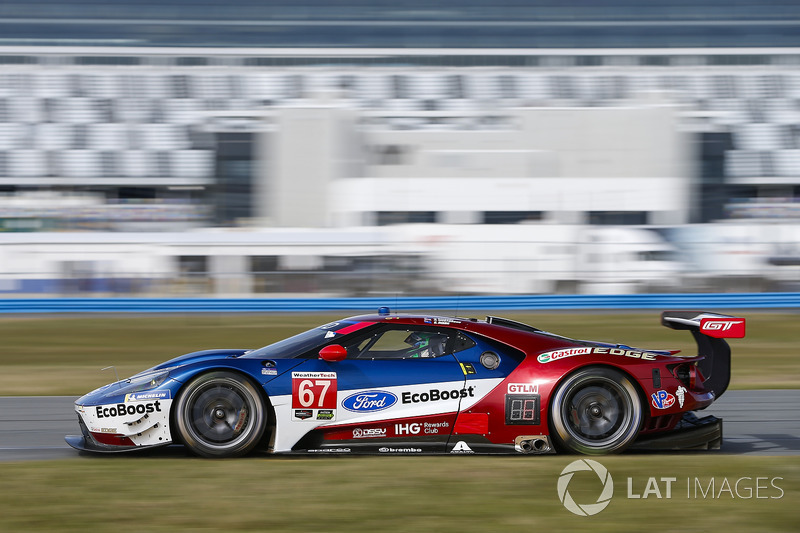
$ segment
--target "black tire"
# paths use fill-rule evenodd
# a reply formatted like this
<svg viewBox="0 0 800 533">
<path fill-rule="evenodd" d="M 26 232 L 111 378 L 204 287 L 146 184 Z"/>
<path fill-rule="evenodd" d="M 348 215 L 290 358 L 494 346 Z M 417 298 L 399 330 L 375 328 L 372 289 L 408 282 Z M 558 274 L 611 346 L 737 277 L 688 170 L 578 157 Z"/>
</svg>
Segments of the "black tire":
<svg viewBox="0 0 800 533">
<path fill-rule="evenodd" d="M 228 371 L 216 371 L 197 376 L 182 389 L 177 398 L 174 408 L 175 427 L 182 441 L 194 453 L 201 456 L 217 458 L 241 456 L 249 452 L 258 444 L 264 433 L 266 426 L 266 409 L 256 386 L 243 376 Z"/>
<path fill-rule="evenodd" d="M 591 367 L 580 370 L 566 378 L 558 387 L 551 399 L 549 408 L 552 436 L 557 446 L 568 452 L 593 455 L 620 453 L 637 438 L 643 419 L 642 403 L 636 388 L 628 377 L 620 371 L 605 367 Z"/>
</svg>

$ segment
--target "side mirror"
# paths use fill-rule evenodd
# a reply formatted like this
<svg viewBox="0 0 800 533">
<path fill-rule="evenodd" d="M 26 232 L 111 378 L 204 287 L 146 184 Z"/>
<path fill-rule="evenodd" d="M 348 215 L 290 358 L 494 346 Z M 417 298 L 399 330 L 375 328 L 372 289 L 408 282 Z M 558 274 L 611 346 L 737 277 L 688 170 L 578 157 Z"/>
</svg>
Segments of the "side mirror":
<svg viewBox="0 0 800 533">
<path fill-rule="evenodd" d="M 336 344 L 326 346 L 319 351 L 319 358 L 325 361 L 330 362 L 337 362 L 346 359 L 347 355 L 347 350 L 340 345 Z"/>
</svg>

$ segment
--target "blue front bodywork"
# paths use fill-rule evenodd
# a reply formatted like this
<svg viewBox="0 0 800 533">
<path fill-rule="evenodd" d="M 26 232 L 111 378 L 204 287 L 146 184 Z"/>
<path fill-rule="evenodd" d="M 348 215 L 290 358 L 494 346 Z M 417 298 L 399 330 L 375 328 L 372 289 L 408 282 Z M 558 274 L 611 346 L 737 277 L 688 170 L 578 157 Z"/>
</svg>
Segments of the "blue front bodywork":
<svg viewBox="0 0 800 533">
<path fill-rule="evenodd" d="M 169 394 L 168 398 L 174 399 L 182 386 L 193 377 L 200 373 L 210 370 L 233 370 L 247 375 L 255 382 L 263 386 L 303 362 L 303 359 L 279 359 L 269 360 L 269 367 L 265 366 L 265 360 L 241 358 L 239 357 L 249 350 L 237 349 L 209 350 L 194 352 L 180 356 L 135 375 L 130 378 L 101 387 L 79 398 L 75 403 L 84 406 L 93 406 L 123 402 L 128 394 L 155 393 L 159 391 L 165 391 Z M 155 387 L 138 387 L 134 390 L 130 385 L 139 378 L 150 376 L 159 376 L 166 372 L 168 378 Z"/>
</svg>

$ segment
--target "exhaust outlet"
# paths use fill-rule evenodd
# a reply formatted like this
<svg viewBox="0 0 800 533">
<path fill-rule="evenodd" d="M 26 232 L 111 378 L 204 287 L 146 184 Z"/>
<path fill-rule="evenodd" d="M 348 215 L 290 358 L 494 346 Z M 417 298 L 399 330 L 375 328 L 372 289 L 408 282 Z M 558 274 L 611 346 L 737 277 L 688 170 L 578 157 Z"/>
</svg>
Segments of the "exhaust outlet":
<svg viewBox="0 0 800 533">
<path fill-rule="evenodd" d="M 554 449 L 550 444 L 548 436 L 542 435 L 525 435 L 516 437 L 515 442 L 515 448 L 517 452 L 527 454 L 539 454 L 554 453 Z"/>
</svg>

